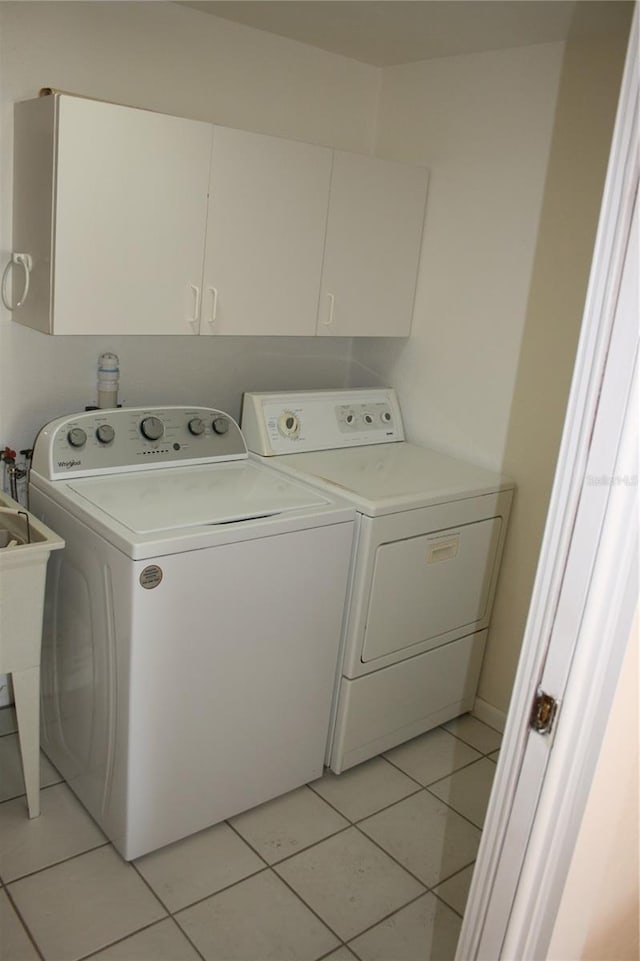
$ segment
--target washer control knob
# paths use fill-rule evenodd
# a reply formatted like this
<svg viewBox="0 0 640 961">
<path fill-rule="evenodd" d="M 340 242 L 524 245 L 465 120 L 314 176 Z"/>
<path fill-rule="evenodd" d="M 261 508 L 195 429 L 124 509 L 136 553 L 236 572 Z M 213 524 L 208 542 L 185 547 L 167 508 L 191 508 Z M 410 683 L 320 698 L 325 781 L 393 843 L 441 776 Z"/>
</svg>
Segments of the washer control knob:
<svg viewBox="0 0 640 961">
<path fill-rule="evenodd" d="M 203 434 L 205 430 L 205 425 L 203 419 L 196 417 L 189 420 L 188 425 L 188 429 L 190 433 L 195 436 L 198 436 Z"/>
<path fill-rule="evenodd" d="M 392 414 L 388 411 L 384 411 L 381 416 L 382 421 L 386 424 L 390 423 L 392 419 Z"/>
<path fill-rule="evenodd" d="M 229 422 L 227 418 L 221 416 L 215 418 L 212 423 L 212 427 L 215 433 L 219 435 L 223 435 L 227 433 L 229 429 Z"/>
<path fill-rule="evenodd" d="M 350 412 L 346 415 L 345 419 L 345 423 L 350 426 L 355 422 L 355 415 L 351 412 Z"/>
<path fill-rule="evenodd" d="M 158 417 L 152 416 L 147 416 L 141 421 L 140 428 L 141 434 L 148 440 L 158 440 L 163 436 L 164 430 L 164 426 L 162 422 Z"/>
<path fill-rule="evenodd" d="M 289 411 L 285 411 L 280 417 L 278 423 L 278 427 L 279 431 L 284 437 L 293 438 L 297 437 L 300 431 L 300 422 L 297 416 L 293 413 Z"/>
<path fill-rule="evenodd" d="M 97 440 L 102 444 L 109 444 L 115 439 L 115 429 L 109 424 L 102 424 L 97 427 L 96 432 Z"/>
<path fill-rule="evenodd" d="M 85 445 L 87 438 L 86 432 L 82 428 L 76 427 L 69 430 L 67 437 L 68 443 L 75 448 L 80 448 Z"/>
<path fill-rule="evenodd" d="M 373 416 L 369 413 L 365 413 L 363 419 L 366 424 L 369 425 L 373 423 Z"/>
</svg>

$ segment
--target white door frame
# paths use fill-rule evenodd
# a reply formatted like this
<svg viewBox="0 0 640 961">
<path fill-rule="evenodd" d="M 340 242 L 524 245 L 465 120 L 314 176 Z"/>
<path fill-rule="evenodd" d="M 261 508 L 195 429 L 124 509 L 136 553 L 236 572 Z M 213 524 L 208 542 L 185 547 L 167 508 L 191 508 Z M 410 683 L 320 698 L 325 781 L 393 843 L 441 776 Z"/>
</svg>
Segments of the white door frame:
<svg viewBox="0 0 640 961">
<path fill-rule="evenodd" d="M 638 10 L 632 26 L 572 386 L 542 549 L 500 758 L 458 946 L 456 961 L 521 961 L 545 957 L 596 763 L 638 598 L 637 483 L 637 397 L 638 295 L 637 202 L 638 180 Z M 558 716 L 553 735 L 537 735 L 528 724 L 538 686 L 559 700 Z"/>
</svg>

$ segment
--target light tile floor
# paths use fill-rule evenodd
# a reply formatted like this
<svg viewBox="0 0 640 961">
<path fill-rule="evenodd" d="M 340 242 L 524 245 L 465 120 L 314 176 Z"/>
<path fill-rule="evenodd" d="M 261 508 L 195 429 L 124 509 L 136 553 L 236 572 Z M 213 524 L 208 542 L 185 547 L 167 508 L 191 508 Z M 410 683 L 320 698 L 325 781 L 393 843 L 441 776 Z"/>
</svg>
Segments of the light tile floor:
<svg viewBox="0 0 640 961">
<path fill-rule="evenodd" d="M 42 816 L 31 822 L 27 817 L 12 708 L 0 712 L 0 961 L 279 961 L 447 961 L 453 959 L 501 739 L 500 734 L 468 714 L 336 777 L 331 773 L 307 786 L 128 864 L 122 860 L 46 759 L 42 758 Z"/>
</svg>

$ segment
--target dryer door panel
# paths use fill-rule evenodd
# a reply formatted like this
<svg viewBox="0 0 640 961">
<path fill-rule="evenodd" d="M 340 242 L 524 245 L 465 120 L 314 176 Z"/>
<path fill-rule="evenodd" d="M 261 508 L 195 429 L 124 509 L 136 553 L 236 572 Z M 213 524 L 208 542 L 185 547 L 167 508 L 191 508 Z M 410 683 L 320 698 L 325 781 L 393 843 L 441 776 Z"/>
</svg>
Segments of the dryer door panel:
<svg viewBox="0 0 640 961">
<path fill-rule="evenodd" d="M 502 522 L 498 516 L 473 523 L 379 545 L 376 550 L 361 660 L 367 662 L 420 644 L 422 649 L 434 648 L 450 637 L 452 631 L 462 634 L 478 629 L 489 612 L 492 577 L 496 562 Z"/>
</svg>

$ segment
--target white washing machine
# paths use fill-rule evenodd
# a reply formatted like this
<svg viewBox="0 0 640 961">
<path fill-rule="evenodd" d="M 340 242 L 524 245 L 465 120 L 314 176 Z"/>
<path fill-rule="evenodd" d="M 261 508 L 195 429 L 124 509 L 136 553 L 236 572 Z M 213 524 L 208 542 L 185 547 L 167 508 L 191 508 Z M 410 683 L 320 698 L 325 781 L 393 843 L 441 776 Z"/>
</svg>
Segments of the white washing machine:
<svg viewBox="0 0 640 961">
<path fill-rule="evenodd" d="M 135 858 L 312 780 L 322 774 L 354 528 L 353 506 L 248 458 L 240 428 L 227 414 L 208 408 L 167 407 L 97 411 L 59 418 L 43 429 L 36 440 L 30 486 L 31 509 L 65 538 L 66 548 L 49 568 L 42 657 L 43 749 L 126 860 Z"/>
<path fill-rule="evenodd" d="M 242 424 L 248 448 L 291 476 L 348 499 L 357 509 L 356 532 L 341 650 L 342 668 L 338 679 L 326 763 L 338 773 L 473 708 L 513 494 L 513 483 L 503 476 L 405 441 L 400 408 L 394 391 L 388 388 L 290 393 L 246 393 L 244 398 Z"/>
</svg>

